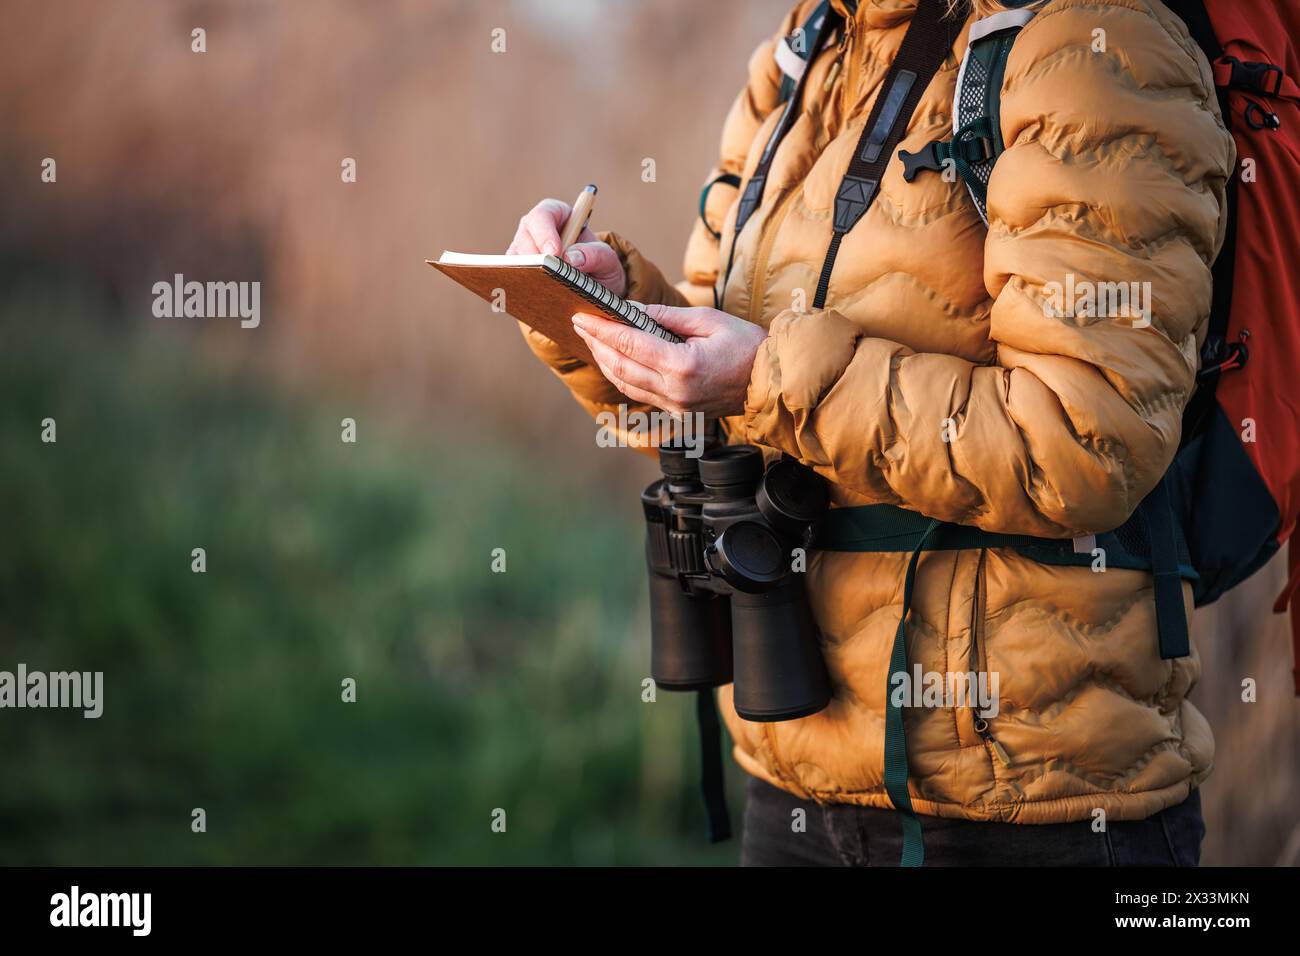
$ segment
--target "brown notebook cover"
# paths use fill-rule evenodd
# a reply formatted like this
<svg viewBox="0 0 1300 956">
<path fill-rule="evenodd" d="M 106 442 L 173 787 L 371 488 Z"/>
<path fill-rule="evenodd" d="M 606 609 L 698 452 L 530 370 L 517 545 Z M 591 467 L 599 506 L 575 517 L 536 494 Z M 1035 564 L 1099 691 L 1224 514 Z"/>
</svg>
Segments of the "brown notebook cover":
<svg viewBox="0 0 1300 956">
<path fill-rule="evenodd" d="M 490 303 L 498 301 L 497 290 L 503 290 L 505 312 L 556 342 L 569 354 L 590 363 L 591 357 L 586 345 L 573 329 L 571 317 L 577 312 L 596 313 L 627 324 L 674 343 L 680 343 L 682 339 L 656 323 L 642 310 L 606 289 L 593 279 L 556 257 L 547 255 L 473 255 L 445 251 L 438 261 L 426 260 L 428 264 Z"/>
</svg>

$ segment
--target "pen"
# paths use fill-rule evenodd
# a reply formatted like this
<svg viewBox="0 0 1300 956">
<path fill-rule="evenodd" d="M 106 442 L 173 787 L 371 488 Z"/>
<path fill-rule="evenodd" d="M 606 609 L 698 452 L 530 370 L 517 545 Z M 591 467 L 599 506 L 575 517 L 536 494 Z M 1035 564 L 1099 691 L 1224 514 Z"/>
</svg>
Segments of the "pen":
<svg viewBox="0 0 1300 956">
<path fill-rule="evenodd" d="M 594 204 L 597 188 L 594 184 L 588 184 L 576 199 L 571 213 L 561 234 L 559 256 L 563 257 L 564 253 L 577 239 L 589 218 Z"/>
</svg>

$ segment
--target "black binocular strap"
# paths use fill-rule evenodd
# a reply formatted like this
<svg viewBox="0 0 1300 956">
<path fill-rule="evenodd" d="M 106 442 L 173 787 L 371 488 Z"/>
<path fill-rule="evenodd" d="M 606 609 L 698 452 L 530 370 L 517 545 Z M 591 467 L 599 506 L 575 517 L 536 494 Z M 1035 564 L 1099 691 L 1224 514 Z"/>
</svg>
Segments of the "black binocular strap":
<svg viewBox="0 0 1300 956">
<path fill-rule="evenodd" d="M 709 838 L 711 844 L 731 839 L 730 821 L 726 802 L 723 757 L 721 745 L 721 728 L 712 688 L 702 688 L 697 693 L 697 721 L 700 733 L 701 773 L 701 789 L 708 817 Z"/>
<path fill-rule="evenodd" d="M 944 19 L 945 3 L 941 0 L 919 0 L 918 7 L 909 25 L 899 50 L 885 77 L 872 110 L 863 128 L 847 171 L 837 191 L 833 219 L 833 236 L 825 257 L 813 303 L 815 310 L 824 307 L 831 275 L 841 241 L 865 213 L 878 193 L 881 179 L 896 150 L 922 94 L 943 63 L 964 26 L 964 18 Z"/>
</svg>

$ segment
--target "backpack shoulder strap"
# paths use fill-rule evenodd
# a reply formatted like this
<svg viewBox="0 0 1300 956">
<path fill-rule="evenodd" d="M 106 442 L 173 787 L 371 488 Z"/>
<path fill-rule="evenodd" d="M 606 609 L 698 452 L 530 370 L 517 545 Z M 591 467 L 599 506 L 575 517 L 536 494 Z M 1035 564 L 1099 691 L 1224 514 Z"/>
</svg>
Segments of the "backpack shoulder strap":
<svg viewBox="0 0 1300 956">
<path fill-rule="evenodd" d="M 982 220 L 987 224 L 987 186 L 996 161 L 1005 148 L 1001 133 L 1000 97 L 1007 59 L 1018 34 L 1034 15 L 1032 10 L 1012 9 L 973 22 L 955 86 L 951 139 L 933 141 L 917 152 L 900 151 L 905 180 L 911 182 L 921 170 L 944 171 L 951 166 L 965 183 Z"/>
<path fill-rule="evenodd" d="M 829 0 L 822 0 L 810 12 L 798 29 L 778 42 L 774 50 L 774 58 L 783 75 L 778 94 L 778 106 L 784 105 L 793 93 L 814 52 L 813 47 L 823 19 L 829 7 Z"/>
</svg>

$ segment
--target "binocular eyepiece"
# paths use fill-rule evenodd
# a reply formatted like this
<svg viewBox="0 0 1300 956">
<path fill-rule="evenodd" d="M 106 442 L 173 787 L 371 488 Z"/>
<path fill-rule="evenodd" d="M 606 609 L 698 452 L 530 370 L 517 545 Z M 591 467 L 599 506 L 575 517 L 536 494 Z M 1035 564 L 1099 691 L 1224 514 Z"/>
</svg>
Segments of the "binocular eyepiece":
<svg viewBox="0 0 1300 956">
<path fill-rule="evenodd" d="M 824 708 L 830 700 L 830 685 L 800 572 L 794 569 L 795 548 L 808 548 L 816 525 L 829 506 L 824 480 L 794 459 L 781 459 L 764 471 L 762 454 L 756 446 L 724 446 L 692 459 L 681 448 L 660 448 L 662 477 L 641 494 L 646 523 L 652 636 L 652 677 L 660 688 L 677 691 L 705 689 L 734 682 L 734 704 L 739 715 L 751 721 L 780 721 L 806 716 Z"/>
</svg>

